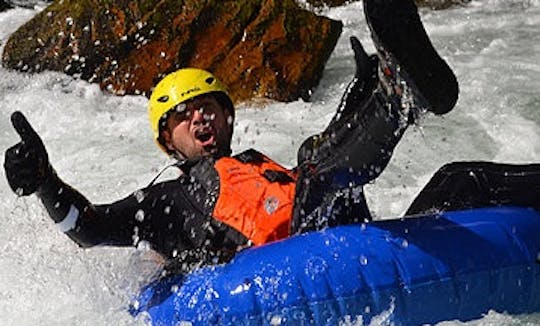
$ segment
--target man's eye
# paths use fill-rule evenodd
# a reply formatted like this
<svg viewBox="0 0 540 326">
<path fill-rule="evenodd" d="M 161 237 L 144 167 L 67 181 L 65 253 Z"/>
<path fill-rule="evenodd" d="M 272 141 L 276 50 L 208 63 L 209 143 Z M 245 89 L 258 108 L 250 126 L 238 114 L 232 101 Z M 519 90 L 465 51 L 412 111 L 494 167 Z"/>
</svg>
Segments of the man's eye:
<svg viewBox="0 0 540 326">
<path fill-rule="evenodd" d="M 210 114 L 203 114 L 204 119 L 208 121 L 212 121 L 214 120 L 216 115 L 214 114 L 216 113 L 212 113 Z"/>
<path fill-rule="evenodd" d="M 177 107 L 172 113 L 172 117 L 173 119 L 178 121 L 185 120 L 189 118 L 191 114 L 190 110 L 187 110 L 184 104 L 184 107 Z"/>
<path fill-rule="evenodd" d="M 177 113 L 182 113 L 186 111 L 187 109 L 187 108 L 186 104 L 182 103 L 179 104 L 175 106 L 177 107 L 174 108 L 174 112 Z"/>
</svg>

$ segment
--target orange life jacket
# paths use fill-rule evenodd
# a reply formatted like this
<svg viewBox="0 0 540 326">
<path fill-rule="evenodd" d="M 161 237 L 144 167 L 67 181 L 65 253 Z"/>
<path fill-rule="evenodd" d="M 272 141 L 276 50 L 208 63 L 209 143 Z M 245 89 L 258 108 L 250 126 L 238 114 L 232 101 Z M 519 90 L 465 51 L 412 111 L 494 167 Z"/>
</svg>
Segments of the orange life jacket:
<svg viewBox="0 0 540 326">
<path fill-rule="evenodd" d="M 262 154 L 251 149 L 243 159 L 228 157 L 219 159 L 214 166 L 218 173 L 220 181 L 219 195 L 213 213 L 214 218 L 234 228 L 248 238 L 254 245 L 258 245 L 284 238 L 289 236 L 295 190 L 296 174 L 290 170 L 286 169 Z"/>
</svg>

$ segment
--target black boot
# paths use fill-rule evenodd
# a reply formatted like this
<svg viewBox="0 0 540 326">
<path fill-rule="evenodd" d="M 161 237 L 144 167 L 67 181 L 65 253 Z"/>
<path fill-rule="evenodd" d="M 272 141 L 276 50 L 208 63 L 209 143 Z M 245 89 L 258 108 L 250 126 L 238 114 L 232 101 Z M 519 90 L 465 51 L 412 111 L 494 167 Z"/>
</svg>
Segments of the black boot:
<svg viewBox="0 0 540 326">
<path fill-rule="evenodd" d="M 425 31 L 419 16 L 416 6 L 412 0 L 364 0 L 364 10 L 380 60 L 380 67 L 379 78 L 388 91 L 400 96 L 403 108 L 407 109 L 413 107 L 430 111 L 436 114 L 445 114 L 453 108 L 458 98 L 458 84 L 455 76 L 445 61 L 438 55 Z"/>
</svg>

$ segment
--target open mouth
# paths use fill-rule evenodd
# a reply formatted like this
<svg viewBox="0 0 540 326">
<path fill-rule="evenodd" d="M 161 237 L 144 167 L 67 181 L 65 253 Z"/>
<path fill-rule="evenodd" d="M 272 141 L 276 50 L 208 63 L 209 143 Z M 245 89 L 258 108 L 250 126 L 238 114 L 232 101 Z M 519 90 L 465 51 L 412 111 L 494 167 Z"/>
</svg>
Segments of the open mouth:
<svg viewBox="0 0 540 326">
<path fill-rule="evenodd" d="M 203 147 L 207 146 L 214 145 L 214 134 L 211 128 L 204 128 L 196 131 L 195 132 L 195 138 L 200 142 Z"/>
</svg>

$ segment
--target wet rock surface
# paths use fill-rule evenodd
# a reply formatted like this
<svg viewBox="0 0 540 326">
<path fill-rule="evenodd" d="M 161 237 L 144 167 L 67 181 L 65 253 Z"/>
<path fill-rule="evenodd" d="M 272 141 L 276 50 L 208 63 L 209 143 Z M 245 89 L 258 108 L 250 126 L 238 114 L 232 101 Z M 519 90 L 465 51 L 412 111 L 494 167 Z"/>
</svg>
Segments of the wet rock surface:
<svg viewBox="0 0 540 326">
<path fill-rule="evenodd" d="M 259 97 L 264 97 L 281 101 L 291 101 L 300 98 L 307 99 L 320 80 L 324 66 L 341 33 L 342 23 L 299 8 L 294 0 L 253 0 L 231 1 L 215 0 L 199 1 L 191 0 L 150 2 L 144 0 L 107 2 L 87 0 L 67 0 L 54 2 L 11 35 L 5 47 L 2 60 L 4 67 L 30 72 L 48 70 L 61 71 L 101 85 L 105 89 L 117 94 L 149 94 L 153 86 L 166 74 L 180 68 L 194 66 L 212 71 L 228 86 L 233 97 L 238 101 Z"/>
<path fill-rule="evenodd" d="M 428 7 L 432 9 L 445 9 L 457 5 L 463 5 L 471 0 L 415 0 L 415 3 L 420 7 Z M 361 0 L 306 0 L 306 4 L 307 3 L 317 8 L 322 7 L 337 7 L 352 2 L 359 1 Z"/>
</svg>

